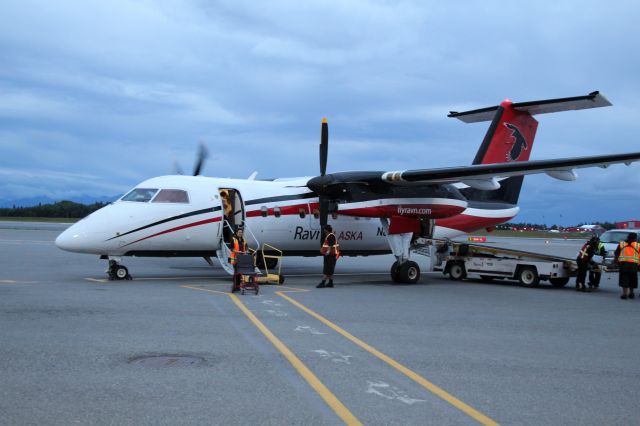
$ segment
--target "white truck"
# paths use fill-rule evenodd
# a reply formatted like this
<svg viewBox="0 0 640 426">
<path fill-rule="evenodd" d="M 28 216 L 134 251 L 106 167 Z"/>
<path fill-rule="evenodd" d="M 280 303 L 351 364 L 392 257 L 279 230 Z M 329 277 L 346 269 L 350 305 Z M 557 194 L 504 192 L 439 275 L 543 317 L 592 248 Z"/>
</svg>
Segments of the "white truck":
<svg viewBox="0 0 640 426">
<path fill-rule="evenodd" d="M 575 260 L 556 256 L 496 247 L 491 247 L 474 244 L 440 241 L 436 243 L 437 251 L 436 258 L 433 270 L 442 272 L 449 275 L 452 280 L 461 280 L 469 276 L 476 276 L 484 281 L 488 282 L 498 279 L 511 279 L 519 281 L 523 286 L 532 287 L 539 285 L 540 281 L 548 280 L 554 287 L 563 287 L 569 282 L 570 278 L 576 275 L 577 265 Z"/>
</svg>

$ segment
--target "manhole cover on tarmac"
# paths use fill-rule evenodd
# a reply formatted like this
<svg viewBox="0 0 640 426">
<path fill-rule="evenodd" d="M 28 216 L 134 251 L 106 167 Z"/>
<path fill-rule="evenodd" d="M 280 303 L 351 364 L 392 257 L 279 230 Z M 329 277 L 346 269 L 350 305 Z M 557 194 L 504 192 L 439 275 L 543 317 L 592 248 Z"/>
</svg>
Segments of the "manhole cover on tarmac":
<svg viewBox="0 0 640 426">
<path fill-rule="evenodd" d="M 132 358 L 129 360 L 129 364 L 141 365 L 151 367 L 169 367 L 192 366 L 201 364 L 205 362 L 204 358 L 188 355 L 146 355 Z"/>
</svg>

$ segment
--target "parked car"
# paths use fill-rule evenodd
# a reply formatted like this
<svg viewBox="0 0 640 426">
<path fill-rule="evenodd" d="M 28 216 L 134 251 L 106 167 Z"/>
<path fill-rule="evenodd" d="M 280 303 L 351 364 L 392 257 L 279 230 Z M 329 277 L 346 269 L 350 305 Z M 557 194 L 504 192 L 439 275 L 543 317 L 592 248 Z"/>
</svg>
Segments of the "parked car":
<svg viewBox="0 0 640 426">
<path fill-rule="evenodd" d="M 604 245 L 606 251 L 605 262 L 607 264 L 612 264 L 614 257 L 614 253 L 620 242 L 621 241 L 626 241 L 627 237 L 630 233 L 636 233 L 638 237 L 638 241 L 640 241 L 640 229 L 613 229 L 605 232 L 600 236 L 600 240 Z"/>
</svg>

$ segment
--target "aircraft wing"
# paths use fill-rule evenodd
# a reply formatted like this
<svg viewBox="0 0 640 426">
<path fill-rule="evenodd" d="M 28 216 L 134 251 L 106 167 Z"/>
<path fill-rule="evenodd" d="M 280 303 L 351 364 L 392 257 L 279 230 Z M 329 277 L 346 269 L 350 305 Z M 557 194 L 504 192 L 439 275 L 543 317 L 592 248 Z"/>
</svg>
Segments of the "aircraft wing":
<svg viewBox="0 0 640 426">
<path fill-rule="evenodd" d="M 597 167 L 605 168 L 612 164 L 623 163 L 627 165 L 640 160 L 640 152 L 620 154 L 531 161 L 506 163 L 484 164 L 456 167 L 383 172 L 381 178 L 384 182 L 397 184 L 410 183 L 414 182 L 423 184 L 462 183 L 474 188 L 487 190 L 499 188 L 498 179 L 516 176 L 543 173 L 560 180 L 575 180 L 577 176 L 574 170 L 578 168 Z"/>
</svg>

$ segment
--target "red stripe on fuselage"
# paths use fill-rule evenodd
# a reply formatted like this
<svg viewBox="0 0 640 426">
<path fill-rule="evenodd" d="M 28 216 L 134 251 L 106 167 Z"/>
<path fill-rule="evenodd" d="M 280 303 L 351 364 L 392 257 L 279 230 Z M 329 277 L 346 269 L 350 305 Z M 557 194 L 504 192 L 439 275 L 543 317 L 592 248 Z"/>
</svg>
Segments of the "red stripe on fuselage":
<svg viewBox="0 0 640 426">
<path fill-rule="evenodd" d="M 165 230 L 134 241 L 123 246 L 124 247 L 153 237 L 165 234 L 184 229 L 192 227 L 220 221 L 222 217 L 216 217 L 214 218 L 207 219 L 176 227 Z"/>
<path fill-rule="evenodd" d="M 395 216 L 414 218 L 420 218 L 424 217 L 435 218 L 442 218 L 457 215 L 465 210 L 467 207 L 453 205 L 437 204 L 394 204 L 392 205 L 386 205 L 356 208 L 350 208 L 340 209 L 338 213 L 344 215 L 362 217 L 378 217 L 389 218 Z"/>
<path fill-rule="evenodd" d="M 511 220 L 514 216 L 496 217 L 481 217 L 464 214 L 460 214 L 449 218 L 437 219 L 435 222 L 436 226 L 439 226 L 452 229 L 459 230 L 466 233 L 476 231 L 490 226 L 494 226 Z"/>
</svg>

